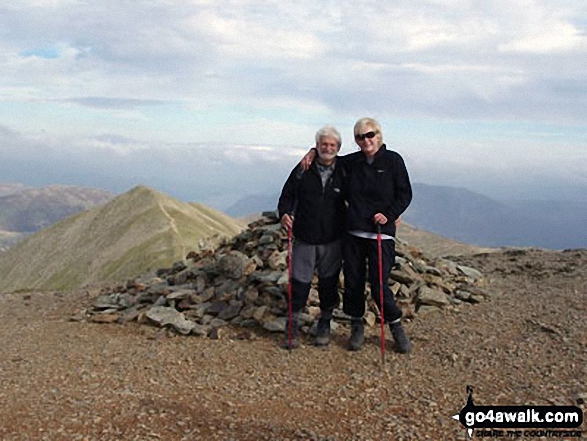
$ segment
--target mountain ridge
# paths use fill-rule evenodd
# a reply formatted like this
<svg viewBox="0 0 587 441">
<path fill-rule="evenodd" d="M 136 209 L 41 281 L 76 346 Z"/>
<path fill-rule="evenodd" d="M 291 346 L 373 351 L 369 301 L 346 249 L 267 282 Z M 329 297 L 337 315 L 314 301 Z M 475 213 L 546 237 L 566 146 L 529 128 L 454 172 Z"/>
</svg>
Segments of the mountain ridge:
<svg viewBox="0 0 587 441">
<path fill-rule="evenodd" d="M 231 236 L 240 231 L 240 225 L 228 216 L 210 208 L 181 202 L 162 193 L 144 186 L 138 186 L 103 205 L 74 215 L 28 237 L 0 256 L 0 291 L 43 288 L 64 290 L 71 289 L 94 283 L 122 281 L 132 276 L 147 272 L 183 258 L 188 249 L 197 249 L 202 239 L 216 234 Z"/>
</svg>

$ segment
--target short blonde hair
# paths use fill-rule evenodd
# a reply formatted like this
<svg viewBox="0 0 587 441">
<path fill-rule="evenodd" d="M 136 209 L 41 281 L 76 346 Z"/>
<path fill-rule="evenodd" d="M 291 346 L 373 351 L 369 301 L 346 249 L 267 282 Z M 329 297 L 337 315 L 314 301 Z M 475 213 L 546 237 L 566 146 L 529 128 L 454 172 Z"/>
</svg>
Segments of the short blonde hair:
<svg viewBox="0 0 587 441">
<path fill-rule="evenodd" d="M 368 125 L 374 127 L 381 136 L 382 138 L 382 130 L 380 125 L 375 119 L 366 117 L 360 119 L 355 123 L 354 130 L 354 136 L 357 136 L 362 128 Z"/>
</svg>

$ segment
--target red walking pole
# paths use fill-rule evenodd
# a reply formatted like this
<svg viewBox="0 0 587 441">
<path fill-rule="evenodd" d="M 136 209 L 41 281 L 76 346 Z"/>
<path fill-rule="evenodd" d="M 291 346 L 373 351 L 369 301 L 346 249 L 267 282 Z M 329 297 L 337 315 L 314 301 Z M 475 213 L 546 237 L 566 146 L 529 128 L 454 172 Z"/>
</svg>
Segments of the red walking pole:
<svg viewBox="0 0 587 441">
<path fill-rule="evenodd" d="M 382 257 L 381 228 L 379 222 L 377 225 L 377 234 L 378 256 L 379 282 L 380 308 L 381 334 L 381 359 L 382 365 L 385 365 L 385 330 L 384 307 L 383 277 Z"/>
<path fill-rule="evenodd" d="M 293 318 L 292 309 L 292 276 L 293 272 L 292 257 L 292 226 L 289 226 L 288 229 L 288 344 L 288 348 L 291 353 L 292 347 L 292 342 L 293 338 L 292 331 L 292 322 Z"/>
</svg>

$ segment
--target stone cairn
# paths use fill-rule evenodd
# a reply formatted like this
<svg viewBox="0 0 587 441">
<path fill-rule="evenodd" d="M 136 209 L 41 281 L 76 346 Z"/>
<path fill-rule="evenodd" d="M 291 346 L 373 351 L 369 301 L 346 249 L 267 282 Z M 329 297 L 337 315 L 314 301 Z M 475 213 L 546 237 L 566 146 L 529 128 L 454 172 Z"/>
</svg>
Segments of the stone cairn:
<svg viewBox="0 0 587 441">
<path fill-rule="evenodd" d="M 134 321 L 164 327 L 169 327 L 179 334 L 218 337 L 219 329 L 229 324 L 240 327 L 261 327 L 270 332 L 283 332 L 288 312 L 287 232 L 280 225 L 276 212 L 265 212 L 261 219 L 250 224 L 247 229 L 230 240 L 224 239 L 215 247 L 189 253 L 185 260 L 176 262 L 171 267 L 131 280 L 124 284 L 103 289 L 92 305 L 76 316 L 100 323 L 122 323 Z M 428 259 L 421 250 L 398 240 L 396 246 L 397 258 L 389 278 L 390 286 L 406 318 L 442 309 L 457 308 L 465 302 L 478 303 L 488 298 L 485 279 L 479 271 L 443 258 Z M 312 334 L 320 311 L 315 278 L 307 307 L 300 316 L 302 331 Z M 374 327 L 378 316 L 378 309 L 368 295 L 365 322 Z M 339 326 L 348 324 L 349 318 L 340 310 L 335 310 L 332 328 L 335 333 Z"/>
</svg>

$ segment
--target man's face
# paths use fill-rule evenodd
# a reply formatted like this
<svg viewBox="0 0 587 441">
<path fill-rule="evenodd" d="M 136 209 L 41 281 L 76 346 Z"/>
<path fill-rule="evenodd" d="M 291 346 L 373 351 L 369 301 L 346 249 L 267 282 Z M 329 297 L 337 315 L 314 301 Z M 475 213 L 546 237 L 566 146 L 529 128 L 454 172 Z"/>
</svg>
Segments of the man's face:
<svg viewBox="0 0 587 441">
<path fill-rule="evenodd" d="M 324 136 L 320 138 L 318 143 L 316 147 L 317 149 L 320 162 L 327 164 L 331 163 L 337 155 L 339 150 L 339 145 L 337 140 L 332 137 Z"/>
</svg>

